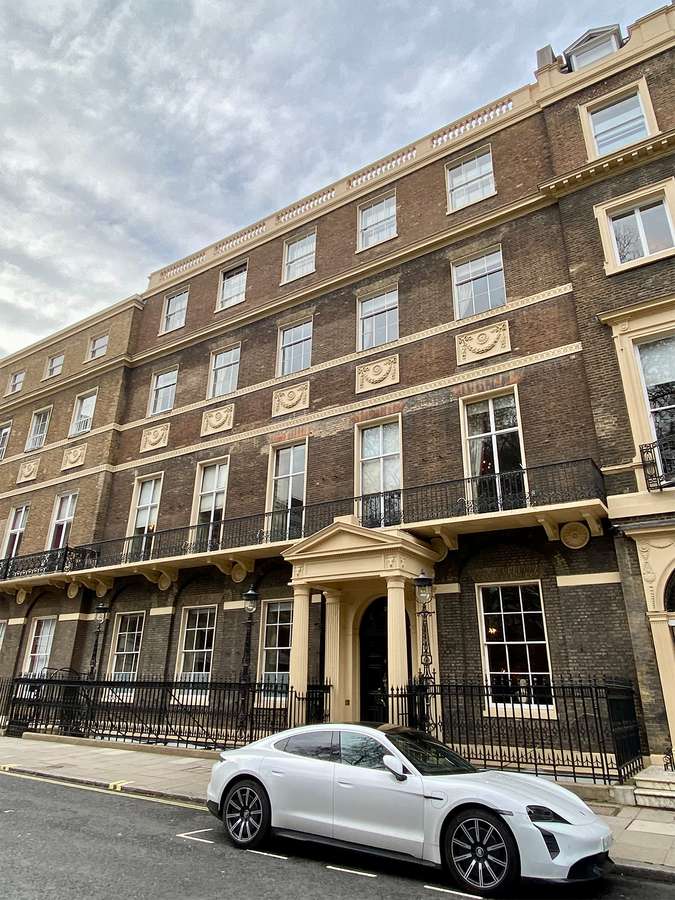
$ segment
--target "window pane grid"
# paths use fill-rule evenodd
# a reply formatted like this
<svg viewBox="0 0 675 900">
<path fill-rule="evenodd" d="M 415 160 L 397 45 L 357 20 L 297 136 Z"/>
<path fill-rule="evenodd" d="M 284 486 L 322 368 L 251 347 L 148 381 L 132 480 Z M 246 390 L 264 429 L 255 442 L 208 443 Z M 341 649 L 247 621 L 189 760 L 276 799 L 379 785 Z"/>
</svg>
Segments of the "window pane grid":
<svg viewBox="0 0 675 900">
<path fill-rule="evenodd" d="M 47 667 L 49 659 L 55 626 L 55 619 L 39 619 L 35 620 L 33 633 L 28 658 L 28 674 L 36 675 L 42 673 Z"/>
<path fill-rule="evenodd" d="M 268 684 L 287 685 L 289 681 L 291 641 L 292 637 L 293 604 L 289 601 L 267 603 L 263 645 L 263 665 L 262 678 L 263 682 Z"/>
<path fill-rule="evenodd" d="M 315 251 L 316 235 L 313 233 L 302 238 L 286 244 L 286 276 L 285 280 L 289 281 L 309 273 L 313 271 L 315 266 Z"/>
<path fill-rule="evenodd" d="M 104 355 L 107 351 L 108 343 L 108 336 L 106 335 L 92 339 L 90 347 L 90 359 L 94 359 Z"/>
<path fill-rule="evenodd" d="M 59 354 L 49 359 L 48 364 L 47 377 L 54 377 L 58 375 L 62 372 L 64 361 L 64 354 Z"/>
<path fill-rule="evenodd" d="M 617 101 L 591 112 L 591 119 L 598 155 L 604 155 L 638 141 L 648 136 L 648 131 L 639 93 L 636 92 Z"/>
<path fill-rule="evenodd" d="M 457 318 L 463 318 L 502 306 L 506 301 L 501 249 L 453 266 Z"/>
<path fill-rule="evenodd" d="M 152 396 L 151 413 L 155 414 L 167 411 L 172 409 L 174 403 L 177 380 L 177 368 L 173 370 L 155 375 L 154 380 Z"/>
<path fill-rule="evenodd" d="M 448 179 L 449 205 L 452 210 L 456 210 L 485 198 L 495 192 L 495 183 L 492 162 L 491 151 L 488 150 L 456 165 L 448 168 Z"/>
<path fill-rule="evenodd" d="M 170 331 L 183 326 L 185 322 L 188 297 L 188 292 L 184 291 L 167 299 L 165 313 L 164 331 Z"/>
<path fill-rule="evenodd" d="M 246 264 L 222 273 L 221 290 L 219 308 L 225 308 L 243 302 L 245 298 L 247 275 L 247 266 Z"/>
<path fill-rule="evenodd" d="M 384 344 L 397 339 L 399 335 L 398 324 L 398 293 L 396 289 L 380 295 L 362 300 L 359 305 L 361 349 L 367 349 Z"/>
<path fill-rule="evenodd" d="M 364 249 L 389 239 L 396 235 L 396 196 L 392 196 L 360 208 L 359 214 L 360 218 L 360 247 Z"/>
<path fill-rule="evenodd" d="M 33 414 L 30 431 L 25 448 L 29 450 L 41 448 L 44 445 L 48 429 L 50 417 L 50 410 L 44 410 Z"/>
<path fill-rule="evenodd" d="M 77 502 L 77 493 L 70 493 L 62 496 L 58 499 L 54 517 L 54 522 L 52 532 L 51 549 L 62 549 L 68 542 L 73 521 Z"/>
<path fill-rule="evenodd" d="M 28 504 L 14 509 L 12 514 L 5 557 L 12 558 L 18 555 L 26 527 L 29 509 Z"/>
<path fill-rule="evenodd" d="M 181 655 L 181 664 L 180 677 L 191 682 L 205 682 L 209 680 L 211 672 L 215 630 L 216 611 L 214 607 L 187 609 L 183 639 L 183 649 Z"/>
<path fill-rule="evenodd" d="M 144 621 L 144 615 L 140 614 L 124 614 L 119 616 L 117 637 L 115 645 L 112 668 L 112 677 L 116 680 L 132 680 L 137 675 Z"/>
<path fill-rule="evenodd" d="M 623 263 L 647 256 L 673 247 L 673 229 L 663 200 L 659 200 L 610 217 L 615 248 L 619 262 Z"/>
<path fill-rule="evenodd" d="M 11 431 L 11 425 L 6 425 L 1 427 L 0 428 L 0 461 L 4 458 L 10 435 Z"/>
<path fill-rule="evenodd" d="M 238 378 L 238 370 L 240 358 L 240 348 L 236 347 L 228 350 L 218 352 L 213 355 L 212 362 L 212 376 L 211 397 L 217 397 L 230 393 L 236 389 Z"/>
<path fill-rule="evenodd" d="M 488 679 L 492 688 L 492 698 L 494 702 L 552 703 L 550 690 L 551 674 L 543 609 L 538 585 L 524 585 L 494 586 L 481 588 L 485 651 Z"/>
<path fill-rule="evenodd" d="M 309 367 L 311 362 L 312 322 L 307 322 L 283 329 L 281 333 L 281 375 L 291 374 Z"/>
</svg>

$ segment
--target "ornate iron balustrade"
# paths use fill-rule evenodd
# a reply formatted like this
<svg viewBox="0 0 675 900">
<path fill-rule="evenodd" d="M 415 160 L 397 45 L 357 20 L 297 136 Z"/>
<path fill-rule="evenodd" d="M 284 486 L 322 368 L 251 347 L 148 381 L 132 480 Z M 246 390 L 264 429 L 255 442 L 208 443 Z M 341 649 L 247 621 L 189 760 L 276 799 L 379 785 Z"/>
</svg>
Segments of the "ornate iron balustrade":
<svg viewBox="0 0 675 900">
<path fill-rule="evenodd" d="M 151 561 L 219 552 L 273 543 L 288 543 L 308 536 L 331 524 L 337 516 L 356 515 L 364 527 L 373 528 L 401 525 L 597 499 L 606 501 L 602 473 L 590 458 L 514 471 L 417 486 L 391 491 L 341 499 L 198 525 L 147 533 L 6 559 L 0 562 L 0 580 L 55 573 L 114 567 Z"/>
<path fill-rule="evenodd" d="M 640 450 L 643 468 L 647 485 L 649 491 L 661 490 L 667 487 L 675 486 L 675 436 L 663 437 L 658 440 L 648 444 L 641 445 Z"/>
</svg>

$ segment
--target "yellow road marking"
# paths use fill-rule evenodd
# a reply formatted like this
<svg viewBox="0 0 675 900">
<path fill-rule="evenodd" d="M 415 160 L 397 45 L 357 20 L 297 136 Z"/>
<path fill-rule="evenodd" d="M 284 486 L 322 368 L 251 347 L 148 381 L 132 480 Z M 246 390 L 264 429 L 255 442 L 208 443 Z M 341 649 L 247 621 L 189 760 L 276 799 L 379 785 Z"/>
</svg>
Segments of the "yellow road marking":
<svg viewBox="0 0 675 900">
<path fill-rule="evenodd" d="M 108 785 L 108 790 L 113 791 L 121 791 L 123 787 L 134 782 L 130 781 L 120 781 L 113 782 Z"/>
<path fill-rule="evenodd" d="M 148 796 L 131 792 L 115 791 L 104 788 L 62 781 L 45 776 L 39 776 L 11 771 L 6 767 L 0 767 L 0 773 L 9 777 L 31 780 L 52 784 L 63 787 L 83 790 L 126 799 L 139 800 L 200 811 L 206 813 L 207 811 L 204 805 L 200 805 L 188 802 Z"/>
</svg>

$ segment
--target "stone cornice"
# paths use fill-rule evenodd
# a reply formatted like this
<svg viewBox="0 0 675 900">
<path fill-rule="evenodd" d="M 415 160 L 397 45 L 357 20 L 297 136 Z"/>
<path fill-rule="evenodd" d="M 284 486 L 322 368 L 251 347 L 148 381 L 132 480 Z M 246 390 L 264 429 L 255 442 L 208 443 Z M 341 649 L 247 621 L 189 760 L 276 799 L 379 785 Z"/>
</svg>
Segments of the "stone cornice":
<svg viewBox="0 0 675 900">
<path fill-rule="evenodd" d="M 543 194 L 556 197 L 564 196 L 588 185 L 611 177 L 621 170 L 627 170 L 656 158 L 672 153 L 675 148 L 675 129 L 655 135 L 618 153 L 596 159 L 577 169 L 545 182 L 540 183 L 539 187 Z"/>
<path fill-rule="evenodd" d="M 675 307 L 675 295 L 671 295 L 664 297 L 657 297 L 653 299 L 632 304 L 608 311 L 597 315 L 598 321 L 604 324 L 612 324 L 616 322 L 620 322 L 635 317 L 643 316 L 645 312 L 655 312 L 661 310 L 666 310 L 671 306 Z"/>
</svg>

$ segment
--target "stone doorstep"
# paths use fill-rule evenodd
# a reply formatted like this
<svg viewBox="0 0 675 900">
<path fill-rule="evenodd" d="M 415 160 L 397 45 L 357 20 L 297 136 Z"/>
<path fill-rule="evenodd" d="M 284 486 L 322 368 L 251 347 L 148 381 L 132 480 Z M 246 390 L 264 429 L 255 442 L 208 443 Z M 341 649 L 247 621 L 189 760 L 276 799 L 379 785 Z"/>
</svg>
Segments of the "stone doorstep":
<svg viewBox="0 0 675 900">
<path fill-rule="evenodd" d="M 662 766 L 651 765 L 639 773 L 635 777 L 635 782 L 638 789 L 654 790 L 671 792 L 675 797 L 675 772 L 666 772 Z"/>
</svg>

